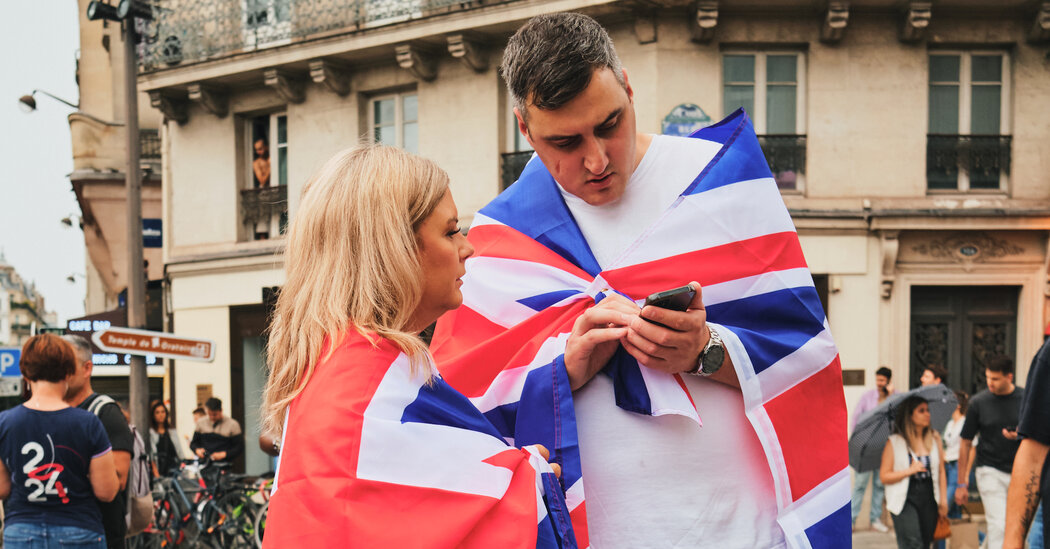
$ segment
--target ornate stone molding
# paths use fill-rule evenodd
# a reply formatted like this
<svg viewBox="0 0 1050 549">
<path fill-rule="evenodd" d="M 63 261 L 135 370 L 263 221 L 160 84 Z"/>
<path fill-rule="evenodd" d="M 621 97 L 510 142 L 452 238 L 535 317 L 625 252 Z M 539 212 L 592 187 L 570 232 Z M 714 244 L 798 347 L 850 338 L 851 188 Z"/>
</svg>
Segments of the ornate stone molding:
<svg viewBox="0 0 1050 549">
<path fill-rule="evenodd" d="M 415 46 L 411 44 L 402 44 L 396 46 L 395 51 L 396 55 L 396 59 L 400 67 L 408 71 L 416 78 L 423 81 L 433 81 L 436 77 L 436 60 L 431 56 L 421 51 Z"/>
<path fill-rule="evenodd" d="M 844 36 L 848 24 L 849 16 L 849 6 L 848 2 L 830 2 L 822 25 L 820 38 L 821 42 L 828 44 L 836 44 L 840 42 Z"/>
<path fill-rule="evenodd" d="M 634 32 L 639 44 L 647 44 L 654 43 L 658 40 L 656 13 L 653 11 L 636 11 L 634 19 Z"/>
<path fill-rule="evenodd" d="M 1050 2 L 1042 2 L 1040 3 L 1031 28 L 1028 35 L 1028 41 L 1031 43 L 1038 43 L 1050 41 Z"/>
<path fill-rule="evenodd" d="M 917 244 L 912 246 L 912 251 L 936 259 L 949 259 L 961 264 L 967 272 L 971 271 L 975 263 L 982 263 L 991 259 L 1000 259 L 1008 256 L 1024 254 L 1025 250 L 1021 247 L 1004 240 L 997 239 L 984 232 L 976 231 L 974 232 L 961 232 L 953 233 L 943 238 Z"/>
<path fill-rule="evenodd" d="M 288 102 L 297 104 L 305 102 L 305 86 L 303 81 L 295 76 L 280 69 L 273 68 L 264 70 L 264 84 L 274 89 L 281 98 Z"/>
<path fill-rule="evenodd" d="M 484 45 L 475 40 L 472 40 L 462 34 L 454 34 L 447 37 L 448 50 L 452 57 L 459 59 L 470 68 L 476 72 L 481 73 L 485 72 L 488 68 L 488 52 Z"/>
<path fill-rule="evenodd" d="M 326 88 L 340 96 L 346 96 L 350 91 L 350 85 L 349 72 L 343 66 L 324 59 L 316 59 L 309 62 L 310 75 L 313 82 L 324 85 Z"/>
<path fill-rule="evenodd" d="M 228 114 L 228 99 L 225 93 L 215 88 L 199 83 L 195 83 L 188 86 L 188 97 L 190 100 L 198 103 L 206 110 L 217 117 L 222 118 Z"/>
<path fill-rule="evenodd" d="M 926 1 L 914 1 L 909 3 L 905 13 L 904 20 L 900 35 L 900 41 L 906 43 L 915 43 L 924 39 L 931 18 L 932 2 Z"/>
<path fill-rule="evenodd" d="M 188 115 L 187 102 L 183 99 L 174 97 L 159 91 L 149 92 L 151 106 L 161 111 L 166 118 L 175 121 L 179 124 L 185 124 L 188 120 Z"/>
<path fill-rule="evenodd" d="M 704 44 L 709 43 L 713 38 L 718 22 L 718 1 L 702 0 L 696 3 L 695 8 L 695 24 L 690 25 L 691 39 L 694 42 Z"/>
<path fill-rule="evenodd" d="M 881 267 L 881 297 L 887 299 L 891 297 L 895 279 L 897 258 L 899 250 L 899 231 L 882 231 L 880 235 Z"/>
</svg>

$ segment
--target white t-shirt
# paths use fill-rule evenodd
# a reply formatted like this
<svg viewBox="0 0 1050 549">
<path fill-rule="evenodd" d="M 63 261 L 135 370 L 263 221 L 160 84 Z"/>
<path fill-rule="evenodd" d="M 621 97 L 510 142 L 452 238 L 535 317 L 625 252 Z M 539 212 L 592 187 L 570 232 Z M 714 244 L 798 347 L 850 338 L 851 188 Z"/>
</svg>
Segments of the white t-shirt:
<svg viewBox="0 0 1050 549">
<path fill-rule="evenodd" d="M 686 417 L 671 415 L 652 417 L 622 410 L 616 406 L 612 380 L 600 373 L 574 394 L 590 539 L 594 548 L 677 548 L 761 549 L 785 547 L 784 536 L 776 521 L 777 511 L 773 480 L 762 447 L 745 414 L 741 391 L 694 376 L 683 376 L 704 424 L 702 428 Z M 697 139 L 656 136 L 628 183 L 623 197 L 615 203 L 596 208 L 561 190 L 569 207 L 600 266 L 613 262 L 676 198 L 718 152 L 720 144 Z"/>
<path fill-rule="evenodd" d="M 946 424 L 943 440 L 945 445 L 945 461 L 952 462 L 959 460 L 961 431 L 966 417 L 962 417 L 957 420 L 953 418 Z"/>
</svg>

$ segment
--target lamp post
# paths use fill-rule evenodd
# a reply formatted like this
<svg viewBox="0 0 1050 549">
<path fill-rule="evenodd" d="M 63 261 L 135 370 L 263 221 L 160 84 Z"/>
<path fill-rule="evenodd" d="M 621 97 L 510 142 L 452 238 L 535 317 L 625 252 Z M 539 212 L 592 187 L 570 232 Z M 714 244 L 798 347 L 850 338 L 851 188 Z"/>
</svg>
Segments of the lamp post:
<svg viewBox="0 0 1050 549">
<path fill-rule="evenodd" d="M 127 152 L 126 160 L 127 262 L 127 320 L 129 328 L 145 329 L 145 276 L 143 258 L 140 152 L 137 95 L 137 78 L 135 18 L 147 19 L 151 17 L 149 9 L 130 0 L 122 0 L 117 7 L 97 1 L 92 1 L 87 8 L 88 20 L 108 20 L 123 23 L 125 119 Z M 132 354 L 129 377 L 129 397 L 132 422 L 141 429 L 149 425 L 148 412 L 148 378 L 144 356 Z"/>
</svg>

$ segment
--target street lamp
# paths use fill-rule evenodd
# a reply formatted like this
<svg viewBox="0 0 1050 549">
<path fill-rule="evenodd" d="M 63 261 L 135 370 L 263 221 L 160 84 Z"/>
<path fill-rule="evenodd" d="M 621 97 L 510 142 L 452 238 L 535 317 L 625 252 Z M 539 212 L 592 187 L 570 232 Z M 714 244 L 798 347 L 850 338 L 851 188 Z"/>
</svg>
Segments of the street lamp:
<svg viewBox="0 0 1050 549">
<path fill-rule="evenodd" d="M 24 95 L 19 98 L 19 106 L 25 113 L 30 113 L 36 110 L 37 106 L 35 96 L 38 92 L 75 109 L 77 109 L 77 113 L 82 116 L 107 126 L 123 126 L 124 124 L 104 120 L 79 110 L 79 105 L 43 90 L 35 89 L 29 94 Z"/>
<path fill-rule="evenodd" d="M 147 20 L 152 19 L 150 6 L 134 0 L 121 0 L 117 7 L 96 0 L 89 3 L 86 15 L 89 20 L 104 20 L 121 22 L 123 27 L 122 37 L 124 48 L 124 93 L 127 158 L 126 166 L 127 238 L 128 251 L 127 264 L 127 319 L 129 328 L 144 329 L 146 324 L 145 305 L 145 275 L 143 257 L 140 151 L 137 94 L 137 64 L 135 18 Z M 148 399 L 148 380 L 144 356 L 132 354 L 130 366 L 129 393 L 132 422 L 141 428 L 149 424 Z"/>
<path fill-rule="evenodd" d="M 75 217 L 79 228 L 83 229 L 83 219 L 79 216 L 74 215 L 70 215 L 62 218 L 61 217 L 60 222 L 67 227 L 72 228 L 74 224 L 74 219 Z"/>
</svg>

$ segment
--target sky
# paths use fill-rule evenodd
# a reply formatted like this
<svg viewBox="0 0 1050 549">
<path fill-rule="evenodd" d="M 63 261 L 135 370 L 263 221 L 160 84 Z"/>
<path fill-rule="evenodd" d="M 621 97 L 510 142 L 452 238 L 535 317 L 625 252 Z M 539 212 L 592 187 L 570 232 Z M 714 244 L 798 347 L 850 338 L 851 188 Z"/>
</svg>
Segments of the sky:
<svg viewBox="0 0 1050 549">
<path fill-rule="evenodd" d="M 79 98 L 75 77 L 76 57 L 79 46 L 78 7 L 76 0 L 32 0 L 4 3 L 5 13 L 0 27 L 0 154 L 0 250 L 25 280 L 35 282 L 37 290 L 44 296 L 46 309 L 56 312 L 61 326 L 68 319 L 83 315 L 85 288 L 85 251 L 83 235 L 76 224 L 71 228 L 59 223 L 63 217 L 81 214 L 67 174 L 72 171 L 71 140 L 67 115 L 75 110 L 38 92 L 36 112 L 26 113 L 19 108 L 18 98 L 36 89 L 44 90 L 76 104 Z M 73 275 L 75 282 L 71 283 L 66 278 Z"/>
</svg>

